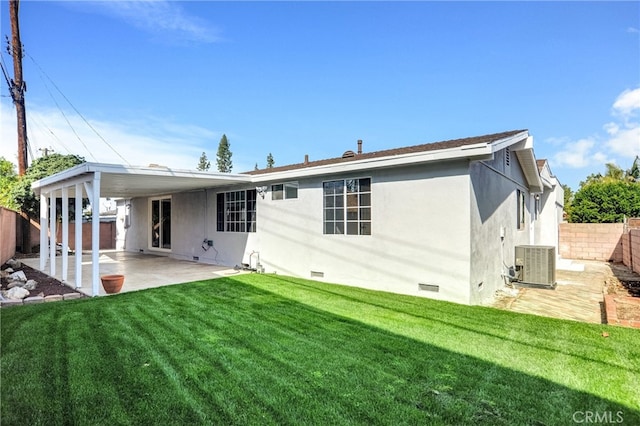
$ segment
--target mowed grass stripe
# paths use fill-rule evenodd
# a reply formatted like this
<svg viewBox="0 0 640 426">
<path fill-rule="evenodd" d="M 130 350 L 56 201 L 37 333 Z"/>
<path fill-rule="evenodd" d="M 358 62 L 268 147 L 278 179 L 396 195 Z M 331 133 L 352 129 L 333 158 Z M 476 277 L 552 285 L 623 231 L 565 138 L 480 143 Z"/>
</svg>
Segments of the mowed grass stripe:
<svg viewBox="0 0 640 426">
<path fill-rule="evenodd" d="M 624 410 L 626 423 L 640 423 L 638 397 L 632 388 L 638 381 L 636 334 L 616 328 L 547 319 L 288 278 L 263 275 L 245 275 L 82 301 L 30 306 L 2 310 L 2 421 L 6 424 L 435 424 L 569 424 L 574 410 Z M 35 359 L 32 369 L 6 376 L 7 367 L 15 367 L 25 355 Z M 602 328 L 612 336 L 605 340 L 599 335 Z"/>
</svg>

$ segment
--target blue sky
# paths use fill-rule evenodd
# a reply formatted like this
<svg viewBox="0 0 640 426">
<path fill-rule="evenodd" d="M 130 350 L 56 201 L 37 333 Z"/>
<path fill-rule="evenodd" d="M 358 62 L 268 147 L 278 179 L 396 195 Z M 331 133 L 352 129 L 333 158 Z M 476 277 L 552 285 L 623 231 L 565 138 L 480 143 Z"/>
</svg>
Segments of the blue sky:
<svg viewBox="0 0 640 426">
<path fill-rule="evenodd" d="M 536 157 L 548 159 L 556 176 L 574 189 L 591 173 L 604 172 L 606 161 L 628 168 L 640 150 L 640 2 L 216 2 L 212 1 L 72 2 L 22 0 L 20 13 L 22 41 L 27 55 L 24 60 L 29 131 L 33 154 L 39 156 L 42 148 L 81 155 L 91 161 L 144 165 L 155 163 L 178 168 L 194 168 L 204 150 L 213 164 L 220 137 L 225 133 L 231 145 L 234 173 L 264 166 L 271 151 L 278 166 L 302 161 L 307 153 L 312 160 L 339 156 L 362 138 L 365 152 L 517 129 L 528 129 L 534 137 Z M 0 154 L 16 162 L 15 113 L 3 80 L 0 123 L 2 140 Z M 7 1 L 0 1 L 2 36 L 11 35 Z M 2 46 L 3 61 L 11 69 L 11 59 Z"/>
</svg>

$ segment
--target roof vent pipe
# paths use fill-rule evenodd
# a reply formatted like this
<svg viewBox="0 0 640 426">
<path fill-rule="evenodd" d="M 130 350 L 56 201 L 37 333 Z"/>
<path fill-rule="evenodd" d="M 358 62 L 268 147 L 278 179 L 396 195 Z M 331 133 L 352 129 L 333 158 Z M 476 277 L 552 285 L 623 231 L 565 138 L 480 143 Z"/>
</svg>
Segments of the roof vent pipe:
<svg viewBox="0 0 640 426">
<path fill-rule="evenodd" d="M 358 148 L 357 150 L 357 154 L 362 154 L 362 140 L 358 140 L 357 143 Z"/>
<path fill-rule="evenodd" d="M 309 163 L 309 155 L 307 154 L 305 154 L 304 163 L 305 165 Z"/>
</svg>

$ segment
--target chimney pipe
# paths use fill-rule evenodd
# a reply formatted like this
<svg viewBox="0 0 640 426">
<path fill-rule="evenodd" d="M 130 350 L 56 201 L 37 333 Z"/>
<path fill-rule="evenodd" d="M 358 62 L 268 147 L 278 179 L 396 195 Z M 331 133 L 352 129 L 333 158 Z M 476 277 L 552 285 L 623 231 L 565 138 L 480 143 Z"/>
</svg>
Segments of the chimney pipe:
<svg viewBox="0 0 640 426">
<path fill-rule="evenodd" d="M 357 150 L 357 154 L 362 154 L 362 140 L 358 140 L 357 143 L 358 148 Z"/>
<path fill-rule="evenodd" d="M 305 154 L 304 163 L 306 166 L 309 162 L 309 155 L 307 154 Z"/>
</svg>

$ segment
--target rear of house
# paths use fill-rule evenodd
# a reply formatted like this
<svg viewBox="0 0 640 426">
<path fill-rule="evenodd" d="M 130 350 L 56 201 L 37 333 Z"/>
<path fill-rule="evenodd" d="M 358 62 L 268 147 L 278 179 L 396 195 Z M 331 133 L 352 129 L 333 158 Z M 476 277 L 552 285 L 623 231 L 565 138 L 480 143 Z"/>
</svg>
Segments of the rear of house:
<svg viewBox="0 0 640 426">
<path fill-rule="evenodd" d="M 124 250 L 151 252 L 182 259 L 230 266 L 244 264 L 261 271 L 311 278 L 348 285 L 470 304 L 482 303 L 491 299 L 513 266 L 514 246 L 522 244 L 557 244 L 558 219 L 561 215 L 561 188 L 545 162 L 541 168 L 533 155 L 532 139 L 525 130 L 368 153 L 347 151 L 342 157 L 250 172 L 251 181 L 218 183 L 202 188 L 120 199 L 118 203 L 118 226 L 117 247 Z"/>
</svg>

